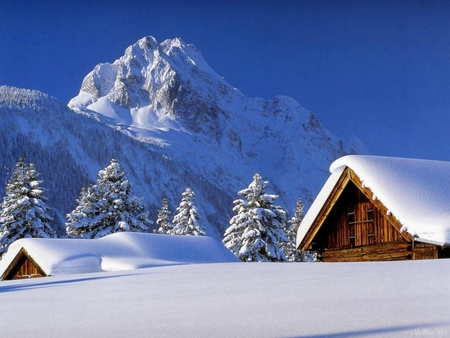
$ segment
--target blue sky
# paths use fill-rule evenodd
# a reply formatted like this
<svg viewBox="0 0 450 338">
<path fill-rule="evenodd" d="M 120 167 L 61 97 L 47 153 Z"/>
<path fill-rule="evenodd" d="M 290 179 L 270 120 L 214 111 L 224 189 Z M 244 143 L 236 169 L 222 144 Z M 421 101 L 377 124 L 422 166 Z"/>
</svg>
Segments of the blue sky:
<svg viewBox="0 0 450 338">
<path fill-rule="evenodd" d="M 213 69 L 248 96 L 271 99 L 276 95 L 289 95 L 313 112 L 327 129 L 345 140 L 354 134 L 376 155 L 382 155 L 450 160 L 450 2 L 442 1 L 180 1 L 38 1 L 0 0 L 0 84 L 40 90 L 66 102 L 78 93 L 83 78 L 99 62 L 112 62 L 123 54 L 125 48 L 146 35 L 153 35 L 158 41 L 178 37 L 196 46 Z"/>
</svg>

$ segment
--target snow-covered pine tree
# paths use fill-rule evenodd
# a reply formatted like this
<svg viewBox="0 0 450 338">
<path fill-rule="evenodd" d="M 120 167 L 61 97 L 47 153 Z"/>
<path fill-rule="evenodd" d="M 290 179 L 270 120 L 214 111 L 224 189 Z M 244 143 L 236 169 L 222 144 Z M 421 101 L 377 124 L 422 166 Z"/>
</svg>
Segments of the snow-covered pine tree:
<svg viewBox="0 0 450 338">
<path fill-rule="evenodd" d="M 253 177 L 253 180 L 247 188 L 237 192 L 246 199 L 235 200 L 233 209 L 237 214 L 230 221 L 230 227 L 227 228 L 224 235 L 223 244 L 239 258 L 243 261 L 248 262 L 252 261 L 261 262 L 287 261 L 285 253 L 278 243 L 288 241 L 283 228 L 286 221 L 286 211 L 280 206 L 275 206 L 274 202 L 279 196 L 264 192 L 268 185 L 268 181 L 262 181 L 260 176 L 257 172 Z"/>
<path fill-rule="evenodd" d="M 294 216 L 286 222 L 287 227 L 285 231 L 289 241 L 284 243 L 280 244 L 285 252 L 287 259 L 291 262 L 299 262 L 303 261 L 303 255 L 301 251 L 297 249 L 296 244 L 296 240 L 298 229 L 303 219 L 304 207 L 303 201 L 300 197 L 296 203 L 296 207 L 294 210 Z"/>
<path fill-rule="evenodd" d="M 180 235 L 203 236 L 206 234 L 205 229 L 199 226 L 198 223 L 200 217 L 194 204 L 194 192 L 189 186 L 183 193 L 181 202 L 177 209 L 176 209 L 178 213 L 174 216 L 173 221 L 173 227 L 169 234 Z"/>
<path fill-rule="evenodd" d="M 51 238 L 56 237 L 55 231 L 50 227 L 49 223 L 53 220 L 48 213 L 50 209 L 46 204 L 47 199 L 44 195 L 45 189 L 41 187 L 42 180 L 39 180 L 39 173 L 36 171 L 33 163 L 27 164 L 23 155 L 18 161 L 6 186 L 6 195 L 0 205 L 0 256 L 6 252 L 10 244 L 21 238 Z"/>
<path fill-rule="evenodd" d="M 155 233 L 162 234 L 169 234 L 173 228 L 169 218 L 171 213 L 169 209 L 169 204 L 168 199 L 164 197 L 162 201 L 163 203 L 162 207 L 161 208 L 158 212 L 158 218 L 156 222 L 159 226 L 158 230 L 154 230 Z"/>
<path fill-rule="evenodd" d="M 127 179 L 126 175 L 117 161 L 112 159 L 110 165 L 103 170 L 99 170 L 97 184 L 89 186 L 87 189 L 82 190 L 76 209 L 67 215 L 66 231 L 69 238 L 89 238 L 87 239 L 99 238 L 112 233 L 128 231 L 137 232 L 143 232 L 148 230 L 148 226 L 151 222 L 148 219 L 148 214 L 145 209 L 141 204 L 142 199 L 136 197 L 131 194 L 131 184 Z"/>
</svg>

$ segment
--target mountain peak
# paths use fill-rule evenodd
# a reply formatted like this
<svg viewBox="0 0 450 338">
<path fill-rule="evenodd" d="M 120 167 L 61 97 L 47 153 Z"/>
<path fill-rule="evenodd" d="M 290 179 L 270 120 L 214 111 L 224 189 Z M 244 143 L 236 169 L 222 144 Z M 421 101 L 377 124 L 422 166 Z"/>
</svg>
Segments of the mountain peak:
<svg viewBox="0 0 450 338">
<path fill-rule="evenodd" d="M 158 44 L 159 45 L 155 38 L 152 36 L 147 36 L 139 40 L 138 41 L 137 43 L 141 49 L 145 50 L 154 49 L 158 48 Z"/>
<path fill-rule="evenodd" d="M 107 97 L 110 102 L 127 109 L 149 106 L 154 112 L 161 116 L 167 115 L 174 118 L 180 115 L 176 108 L 178 102 L 186 98 L 186 94 L 190 93 L 194 86 L 201 87 L 202 93 L 211 83 L 220 81 L 220 77 L 211 69 L 195 46 L 187 44 L 179 38 L 169 39 L 160 44 L 151 35 L 141 39 L 126 49 L 124 55 L 111 64 L 103 63 L 96 66 L 93 71 L 88 74 L 83 81 L 79 96 L 69 103 L 69 107 L 86 108 L 103 97 Z"/>
</svg>

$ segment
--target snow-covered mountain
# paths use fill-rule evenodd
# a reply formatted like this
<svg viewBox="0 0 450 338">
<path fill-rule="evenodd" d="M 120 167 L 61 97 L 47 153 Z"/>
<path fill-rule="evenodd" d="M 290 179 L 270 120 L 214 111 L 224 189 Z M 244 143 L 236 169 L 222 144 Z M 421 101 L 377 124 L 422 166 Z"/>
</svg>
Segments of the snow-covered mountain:
<svg viewBox="0 0 450 338">
<path fill-rule="evenodd" d="M 96 179 L 98 170 L 105 167 L 113 156 L 119 160 L 135 185 L 135 193 L 144 197 L 152 215 L 156 215 L 163 196 L 169 197 L 173 214 L 186 187 L 190 186 L 196 193 L 197 205 L 209 234 L 220 238 L 232 215 L 232 200 L 238 197 L 237 192 L 249 185 L 255 172 L 270 181 L 269 190 L 280 195 L 279 204 L 292 211 L 299 196 L 309 205 L 328 176 L 328 168 L 332 161 L 346 154 L 360 153 L 362 148 L 357 142 L 345 143 L 326 130 L 313 114 L 288 97 L 278 96 L 271 100 L 248 98 L 212 70 L 195 47 L 177 38 L 159 43 L 152 37 L 145 37 L 126 49 L 125 54 L 113 63 L 99 64 L 84 78 L 79 95 L 69 102 L 70 109 L 41 93 L 2 87 L 0 92 L 1 142 L 7 145 L 0 148 L 3 161 L 0 175 L 3 182 L 19 156 L 23 153 L 37 165 L 37 170 L 43 173 L 50 197 L 49 206 L 54 206 L 62 217 L 73 208 L 81 187 Z"/>
<path fill-rule="evenodd" d="M 154 149 L 200 177 L 232 195 L 247 185 L 255 172 L 259 172 L 264 178 L 269 179 L 274 190 L 281 195 L 288 209 L 292 209 L 300 196 L 309 203 L 328 174 L 328 168 L 331 161 L 345 154 L 360 152 L 361 148 L 358 142 L 344 143 L 321 126 L 313 114 L 299 105 L 294 99 L 280 95 L 271 100 L 245 97 L 240 91 L 229 84 L 208 65 L 196 47 L 177 38 L 159 43 L 149 35 L 127 48 L 124 55 L 112 63 L 100 63 L 84 79 L 78 96 L 70 101 L 69 106 L 79 111 L 94 112 L 105 122 L 114 125 L 146 143 L 154 145 Z"/>
</svg>

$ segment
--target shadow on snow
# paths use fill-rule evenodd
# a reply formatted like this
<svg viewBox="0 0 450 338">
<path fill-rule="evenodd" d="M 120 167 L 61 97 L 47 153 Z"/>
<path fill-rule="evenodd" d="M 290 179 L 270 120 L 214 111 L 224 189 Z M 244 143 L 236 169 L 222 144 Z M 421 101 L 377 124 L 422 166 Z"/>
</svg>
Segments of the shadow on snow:
<svg viewBox="0 0 450 338">
<path fill-rule="evenodd" d="M 114 278 L 134 275 L 132 274 L 123 274 L 119 275 L 97 276 L 90 277 L 58 280 L 53 280 L 47 277 L 44 277 L 45 281 L 37 283 L 25 283 L 4 285 L 0 285 L 0 293 L 9 292 L 28 290 L 35 289 L 51 287 L 59 286 L 67 284 L 72 284 L 82 282 L 98 280 Z M 36 282 L 36 279 L 32 280 Z"/>
<path fill-rule="evenodd" d="M 370 328 L 352 331 L 339 332 L 333 333 L 328 333 L 308 335 L 301 335 L 297 336 L 287 337 L 285 338 L 340 338 L 353 337 L 376 336 L 381 336 L 385 334 L 399 333 L 399 334 L 403 331 L 409 332 L 410 335 L 417 336 L 448 336 L 450 332 L 444 329 L 441 330 L 437 327 L 448 325 L 448 323 L 428 323 L 412 325 L 396 326 L 381 328 L 376 328 L 370 329 Z"/>
</svg>

